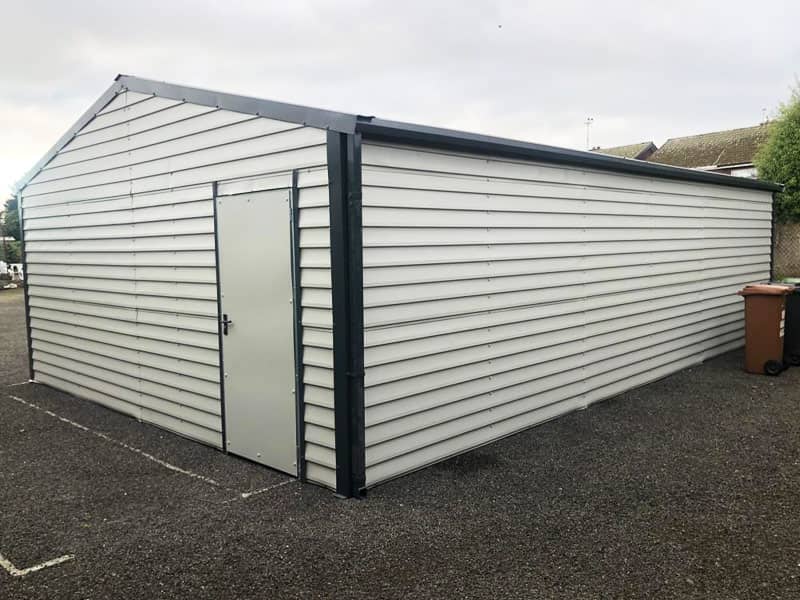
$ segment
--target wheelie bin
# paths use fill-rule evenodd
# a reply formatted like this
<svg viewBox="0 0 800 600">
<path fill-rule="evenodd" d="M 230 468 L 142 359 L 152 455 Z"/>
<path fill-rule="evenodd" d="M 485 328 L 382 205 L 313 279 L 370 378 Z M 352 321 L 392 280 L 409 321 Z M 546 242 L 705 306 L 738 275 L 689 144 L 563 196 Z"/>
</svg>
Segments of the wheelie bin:
<svg viewBox="0 0 800 600">
<path fill-rule="evenodd" d="M 774 375 L 780 374 L 784 368 L 784 332 L 786 296 L 793 291 L 794 286 L 774 284 L 758 284 L 746 286 L 737 293 L 744 297 L 745 305 L 746 336 L 745 353 L 745 371 L 752 373 Z"/>
<path fill-rule="evenodd" d="M 789 365 L 794 366 L 800 366 L 800 287 L 796 283 L 790 293 L 786 296 L 785 319 L 784 352 L 784 362 Z"/>
</svg>

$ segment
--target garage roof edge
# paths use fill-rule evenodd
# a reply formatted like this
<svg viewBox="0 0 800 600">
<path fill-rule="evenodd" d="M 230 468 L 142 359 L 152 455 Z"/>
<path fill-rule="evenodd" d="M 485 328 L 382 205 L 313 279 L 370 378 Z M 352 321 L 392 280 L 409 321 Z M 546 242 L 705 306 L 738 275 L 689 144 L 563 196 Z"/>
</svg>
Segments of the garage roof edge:
<svg viewBox="0 0 800 600">
<path fill-rule="evenodd" d="M 27 185 L 77 133 L 93 119 L 119 92 L 127 90 L 159 97 L 265 117 L 287 122 L 345 133 L 354 133 L 358 117 L 355 115 L 298 105 L 180 85 L 121 74 L 116 77 L 114 82 L 97 100 L 16 185 L 16 193 L 20 193 Z"/>
<path fill-rule="evenodd" d="M 67 145 L 80 130 L 91 121 L 102 108 L 107 105 L 122 88 L 118 77 L 110 87 L 87 109 L 73 125 L 29 171 L 25 175 L 15 186 L 15 194 L 19 194 L 27 185 L 50 161 L 63 147 Z"/>
<path fill-rule="evenodd" d="M 367 139 L 383 140 L 459 151 L 495 154 L 511 157 L 630 174 L 771 191 L 782 191 L 782 185 L 766 181 L 732 176 L 595 153 L 460 131 L 373 118 L 360 118 L 356 128 Z"/>
<path fill-rule="evenodd" d="M 369 138 L 448 149 L 489 154 L 631 174 L 771 191 L 782 191 L 782 185 L 754 179 L 748 179 L 635 160 L 467 132 L 368 117 L 179 85 L 121 74 L 116 77 L 114 82 L 98 99 L 16 185 L 16 193 L 20 193 L 27 185 L 78 132 L 119 92 L 126 90 L 290 122 L 348 134 L 358 132 Z"/>
</svg>

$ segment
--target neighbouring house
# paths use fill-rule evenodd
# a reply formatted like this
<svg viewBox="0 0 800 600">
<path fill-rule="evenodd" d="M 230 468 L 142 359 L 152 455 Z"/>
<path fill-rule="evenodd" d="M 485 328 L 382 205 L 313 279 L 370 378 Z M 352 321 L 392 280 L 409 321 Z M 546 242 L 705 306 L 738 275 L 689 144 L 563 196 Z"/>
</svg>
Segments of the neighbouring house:
<svg viewBox="0 0 800 600">
<path fill-rule="evenodd" d="M 741 177 L 756 178 L 756 169 L 754 165 L 754 157 L 761 145 L 766 141 L 769 130 L 769 122 L 754 126 L 669 139 L 648 157 L 647 161 L 675 166 L 692 168 Z"/>
<path fill-rule="evenodd" d="M 624 158 L 642 160 L 646 160 L 659 148 L 651 141 L 646 141 L 638 143 L 620 146 L 605 148 L 595 147 L 591 151 Z"/>
</svg>

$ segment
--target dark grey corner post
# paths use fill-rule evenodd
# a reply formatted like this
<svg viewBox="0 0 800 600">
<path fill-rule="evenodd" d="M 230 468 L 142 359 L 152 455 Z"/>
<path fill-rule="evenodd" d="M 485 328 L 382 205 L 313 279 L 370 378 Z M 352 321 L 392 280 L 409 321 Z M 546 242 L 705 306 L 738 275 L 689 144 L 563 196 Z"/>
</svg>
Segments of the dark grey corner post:
<svg viewBox="0 0 800 600">
<path fill-rule="evenodd" d="M 17 193 L 16 196 L 18 216 L 20 232 L 19 233 L 21 260 L 23 267 L 23 284 L 26 328 L 28 355 L 28 364 L 29 380 L 34 381 L 32 337 L 29 296 L 29 271 L 26 254 L 25 241 L 24 219 L 21 194 Z"/>
<path fill-rule="evenodd" d="M 341 133 L 328 131 L 327 151 L 330 209 L 330 230 L 333 330 L 334 392 L 336 463 L 336 491 L 340 496 L 349 497 L 361 495 L 365 487 L 363 313 L 363 261 L 362 256 L 361 137 L 359 133 Z"/>
</svg>

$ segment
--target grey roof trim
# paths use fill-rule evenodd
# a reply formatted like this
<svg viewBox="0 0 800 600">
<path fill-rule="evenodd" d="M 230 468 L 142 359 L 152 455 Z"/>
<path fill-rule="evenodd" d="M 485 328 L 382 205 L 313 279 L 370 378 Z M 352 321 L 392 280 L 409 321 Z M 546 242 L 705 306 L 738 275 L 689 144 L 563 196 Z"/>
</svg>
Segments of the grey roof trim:
<svg viewBox="0 0 800 600">
<path fill-rule="evenodd" d="M 733 163 L 714 165 L 708 168 L 722 168 L 729 169 L 727 168 L 748 167 L 755 167 L 755 163 L 751 161 L 749 162 L 745 162 Z"/>
<path fill-rule="evenodd" d="M 227 110 L 271 118 L 282 121 L 346 133 L 354 133 L 357 116 L 350 114 L 232 94 L 179 85 L 120 74 L 115 78 L 115 82 L 100 97 L 16 185 L 16 193 L 21 192 L 28 184 L 73 137 L 107 105 L 118 92 L 125 90 Z"/>
<path fill-rule="evenodd" d="M 118 77 L 115 81 L 80 117 L 76 122 L 54 145 L 23 177 L 15 186 L 15 193 L 19 194 L 27 185 L 55 156 L 60 150 L 70 142 L 77 133 L 93 119 L 100 110 L 107 105 L 122 88 L 121 84 Z"/>
<path fill-rule="evenodd" d="M 357 131 L 367 138 L 421 145 L 461 151 L 497 154 L 509 157 L 639 175 L 771 191 L 780 191 L 784 188 L 779 184 L 753 179 L 748 179 L 643 161 L 606 155 L 594 152 L 575 150 L 434 127 L 417 125 L 380 119 L 361 119 L 357 125 Z"/>
<path fill-rule="evenodd" d="M 272 118 L 277 120 L 347 133 L 355 133 L 356 115 L 232 94 L 178 85 L 124 75 L 119 75 L 118 80 L 125 89 L 146 94 L 244 113 Z"/>
<path fill-rule="evenodd" d="M 127 90 L 289 122 L 350 134 L 359 131 L 366 137 L 463 151 L 496 154 L 518 158 L 639 175 L 781 192 L 782 186 L 773 183 L 618 157 L 441 128 L 399 122 L 349 114 L 172 84 L 125 75 L 118 75 L 112 85 L 78 120 L 31 170 L 17 183 L 16 192 L 21 192 L 27 185 L 66 144 L 120 91 Z"/>
</svg>

